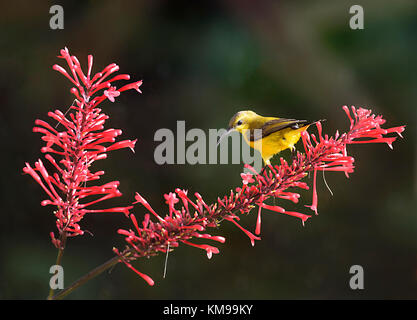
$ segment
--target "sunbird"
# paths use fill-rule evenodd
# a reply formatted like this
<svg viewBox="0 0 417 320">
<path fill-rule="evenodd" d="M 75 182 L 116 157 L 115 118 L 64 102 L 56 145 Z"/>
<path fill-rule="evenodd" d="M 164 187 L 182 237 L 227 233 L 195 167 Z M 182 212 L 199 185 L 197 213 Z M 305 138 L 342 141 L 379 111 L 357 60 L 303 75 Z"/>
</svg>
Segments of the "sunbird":
<svg viewBox="0 0 417 320">
<path fill-rule="evenodd" d="M 275 155 L 288 148 L 294 153 L 295 149 L 295 145 L 301 137 L 301 133 L 307 129 L 312 124 L 319 121 L 312 122 L 305 120 L 301 120 L 261 116 L 250 110 L 237 112 L 231 119 L 228 126 L 228 131 L 220 137 L 219 142 L 227 135 L 233 131 L 237 131 L 242 134 L 245 140 L 250 147 L 260 152 L 265 165 L 270 165 L 270 159 Z"/>
</svg>

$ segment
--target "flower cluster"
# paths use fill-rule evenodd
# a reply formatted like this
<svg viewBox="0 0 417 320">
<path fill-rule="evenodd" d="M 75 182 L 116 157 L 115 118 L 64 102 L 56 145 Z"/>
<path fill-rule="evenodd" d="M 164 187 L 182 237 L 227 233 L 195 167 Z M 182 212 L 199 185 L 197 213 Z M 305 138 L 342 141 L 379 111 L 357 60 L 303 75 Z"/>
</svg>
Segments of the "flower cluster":
<svg viewBox="0 0 417 320">
<path fill-rule="evenodd" d="M 386 134 L 397 133 L 400 137 L 406 126 L 395 127 L 386 130 L 380 127 L 386 121 L 380 116 L 375 116 L 369 109 L 351 107 L 351 111 L 347 106 L 343 107 L 350 121 L 350 131 L 341 135 L 337 131 L 334 137 L 323 136 L 321 122 L 316 122 L 318 136 L 304 132 L 302 138 L 304 153 L 297 152 L 290 164 L 281 157 L 279 165 L 270 165 L 259 173 L 247 165 L 253 173 L 241 173 L 242 186 L 230 191 L 229 195 L 220 198 L 213 204 L 207 205 L 199 193 L 194 193 L 196 200 L 192 201 L 185 190 L 176 189 L 174 193 L 165 194 L 165 199 L 168 206 L 168 212 L 164 218 L 158 215 L 141 195 L 136 194 L 136 203 L 141 203 L 150 213 L 145 215 L 144 219 L 140 225 L 134 214 L 129 214 L 134 228 L 129 230 L 119 229 L 118 233 L 125 237 L 126 245 L 124 250 L 113 249 L 123 262 L 151 285 L 155 284 L 153 280 L 133 267 L 130 262 L 141 257 L 148 257 L 163 252 L 168 252 L 182 243 L 205 250 L 209 259 L 214 254 L 220 253 L 218 248 L 208 244 L 198 244 L 190 242 L 190 238 L 200 238 L 217 241 L 223 243 L 226 238 L 219 236 L 213 236 L 205 232 L 208 227 L 217 227 L 222 220 L 230 221 L 243 231 L 249 238 L 253 246 L 261 230 L 261 215 L 262 209 L 270 210 L 299 218 L 304 223 L 311 216 L 304 213 L 289 211 L 280 206 L 267 204 L 266 199 L 273 198 L 286 199 L 298 204 L 300 194 L 289 189 L 309 189 L 308 183 L 302 181 L 312 170 L 314 175 L 312 204 L 307 206 L 317 214 L 317 202 L 316 181 L 317 171 L 343 171 L 347 176 L 354 171 L 354 158 L 347 154 L 347 145 L 358 143 L 386 143 L 391 147 L 397 137 L 387 137 Z M 237 223 L 240 219 L 239 215 L 248 214 L 254 207 L 258 207 L 257 221 L 254 234 Z M 150 218 L 151 213 L 158 221 L 153 222 Z"/>
<path fill-rule="evenodd" d="M 90 209 L 91 206 L 108 199 L 121 196 L 119 189 L 119 181 L 114 181 L 99 185 L 95 181 L 100 179 L 104 171 L 90 172 L 91 165 L 98 160 L 105 159 L 109 151 L 124 148 L 129 148 L 134 151 L 136 140 L 126 140 L 115 142 L 117 137 L 123 133 L 118 129 L 104 129 L 105 122 L 108 118 L 98 106 L 102 102 L 107 99 L 113 102 L 123 91 L 134 89 L 140 92 L 141 81 L 130 83 L 118 89 L 112 84 L 117 80 L 129 80 L 130 76 L 126 74 L 112 75 L 119 70 L 119 66 L 113 63 L 104 68 L 101 72 L 92 75 L 93 57 L 89 54 L 88 59 L 87 73 L 83 72 L 79 61 L 75 56 L 71 56 L 67 48 L 60 50 L 60 58 L 65 60 L 69 68 L 69 72 L 59 65 L 54 65 L 53 69 L 59 72 L 71 81 L 74 86 L 70 91 L 75 97 L 74 103 L 65 114 L 59 110 L 47 113 L 57 124 L 52 125 L 42 120 L 36 120 L 33 131 L 43 134 L 42 138 L 47 144 L 41 149 L 54 172 L 50 174 L 42 160 L 38 160 L 33 167 L 27 163 L 23 170 L 27 174 L 31 175 L 47 194 L 48 199 L 41 201 L 42 206 L 51 205 L 56 206 L 54 213 L 59 234 L 58 240 L 51 231 L 52 242 L 57 247 L 63 246 L 62 239 L 67 237 L 80 235 L 84 233 L 79 224 L 80 220 L 88 213 L 103 212 L 122 212 L 128 215 L 130 207 L 116 207 L 104 209 Z"/>
</svg>

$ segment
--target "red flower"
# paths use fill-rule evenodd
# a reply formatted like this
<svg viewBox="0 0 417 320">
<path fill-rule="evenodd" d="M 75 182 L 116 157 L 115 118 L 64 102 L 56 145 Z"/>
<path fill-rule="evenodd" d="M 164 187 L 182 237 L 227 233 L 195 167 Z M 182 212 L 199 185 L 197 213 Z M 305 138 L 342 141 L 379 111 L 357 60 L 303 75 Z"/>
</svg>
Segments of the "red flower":
<svg viewBox="0 0 417 320">
<path fill-rule="evenodd" d="M 104 129 L 105 122 L 108 118 L 97 105 L 107 99 L 113 102 L 115 97 L 119 96 L 120 92 L 130 89 L 134 89 L 140 92 L 139 87 L 143 81 L 135 82 L 124 86 L 118 90 L 111 84 L 118 80 L 129 80 L 130 76 L 125 74 L 117 75 L 108 80 L 106 79 L 120 68 L 115 64 L 110 64 L 100 72 L 92 75 L 93 56 L 89 55 L 88 60 L 87 73 L 83 71 L 77 57 L 69 55 L 68 48 L 61 50 L 59 58 L 64 59 L 68 65 L 69 72 L 59 65 L 54 65 L 53 69 L 59 72 L 69 79 L 75 85 L 70 92 L 76 96 L 75 104 L 69 108 L 74 112 L 67 114 L 57 110 L 48 114 L 58 125 L 51 125 L 42 120 L 36 120 L 33 131 L 43 134 L 42 139 L 47 143 L 41 150 L 55 171 L 50 175 L 41 160 L 36 161 L 34 168 L 27 163 L 23 171 L 32 176 L 46 192 L 48 199 L 41 201 L 42 206 L 51 205 L 57 206 L 54 212 L 56 219 L 56 223 L 60 236 L 74 236 L 84 234 L 79 224 L 85 214 L 99 212 L 122 212 L 127 215 L 132 207 L 119 207 L 103 209 L 90 209 L 91 206 L 108 199 L 121 196 L 119 189 L 119 181 L 110 182 L 100 185 L 96 183 L 104 173 L 103 171 L 91 172 L 90 168 L 95 161 L 105 159 L 109 151 L 124 148 L 130 148 L 133 152 L 136 141 L 127 140 L 116 142 L 116 138 L 123 133 L 120 129 Z M 61 245 L 60 241 L 51 233 L 52 242 L 57 248 Z"/>
<path fill-rule="evenodd" d="M 116 90 L 115 91 L 116 87 L 110 87 L 109 90 L 104 90 L 104 94 L 111 102 L 115 102 L 115 100 L 114 98 L 119 96 L 120 94 L 120 92 Z"/>
<path fill-rule="evenodd" d="M 322 134 L 321 122 L 317 123 L 318 136 L 305 132 L 302 137 L 305 153 L 297 152 L 296 156 L 290 164 L 281 157 L 279 165 L 270 166 L 259 175 L 251 166 L 245 165 L 253 174 L 241 174 L 242 180 L 242 186 L 230 191 L 230 195 L 219 198 L 213 205 L 207 205 L 199 194 L 195 193 L 195 203 L 187 195 L 187 191 L 176 189 L 174 193 L 169 193 L 165 197 L 169 212 L 164 218 L 157 214 L 146 201 L 138 193 L 136 199 L 145 206 L 148 211 L 158 218 L 158 222 L 152 222 L 147 213 L 140 228 L 133 213 L 130 217 L 135 228 L 127 230 L 121 229 L 117 232 L 125 237 L 126 247 L 121 253 L 116 248 L 114 251 L 128 267 L 133 269 L 149 283 L 153 284 L 148 276 L 142 274 L 132 267 L 130 261 L 142 257 L 146 257 L 170 250 L 182 243 L 205 250 L 209 259 L 214 254 L 219 253 L 219 249 L 208 244 L 198 244 L 188 241 L 193 238 L 202 238 L 223 243 L 225 238 L 202 233 L 209 227 L 217 227 L 221 220 L 230 221 L 243 231 L 250 239 L 252 246 L 259 238 L 238 224 L 239 218 L 238 214 L 248 214 L 254 207 L 258 206 L 258 215 L 254 234 L 260 234 L 261 220 L 261 210 L 266 209 L 298 218 L 304 223 L 311 216 L 299 212 L 287 211 L 281 206 L 268 204 L 264 202 L 271 197 L 288 200 L 298 204 L 300 194 L 294 191 L 294 188 L 309 189 L 307 183 L 301 181 L 312 170 L 314 174 L 313 183 L 313 198 L 312 205 L 308 206 L 317 214 L 318 199 L 316 189 L 316 177 L 317 171 L 343 171 L 347 176 L 354 171 L 354 158 L 347 155 L 347 145 L 357 143 L 373 143 L 385 142 L 391 147 L 397 137 L 385 137 L 390 133 L 397 133 L 400 137 L 406 126 L 384 129 L 380 127 L 385 121 L 382 117 L 373 115 L 370 110 L 352 107 L 353 119 L 347 107 L 343 107 L 351 122 L 350 131 L 341 135 L 337 132 L 333 138 Z M 177 195 L 182 200 L 182 207 L 175 209 L 174 205 L 179 202 Z"/>
<path fill-rule="evenodd" d="M 253 175 L 249 173 L 241 173 L 241 176 L 243 185 L 248 185 L 246 184 L 253 183 L 255 181 L 252 177 Z"/>
</svg>

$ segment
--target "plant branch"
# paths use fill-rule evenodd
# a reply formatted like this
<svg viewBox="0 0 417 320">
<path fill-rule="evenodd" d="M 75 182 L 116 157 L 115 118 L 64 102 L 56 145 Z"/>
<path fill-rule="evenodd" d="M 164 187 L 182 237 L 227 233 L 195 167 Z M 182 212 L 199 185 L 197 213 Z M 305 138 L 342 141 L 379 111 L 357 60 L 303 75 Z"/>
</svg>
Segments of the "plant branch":
<svg viewBox="0 0 417 320">
<path fill-rule="evenodd" d="M 79 287 L 85 283 L 99 275 L 103 272 L 109 269 L 114 266 L 118 263 L 121 262 L 121 257 L 117 256 L 114 256 L 114 257 L 110 259 L 101 265 L 92 270 L 74 282 L 69 286 L 50 298 L 49 300 L 60 300 L 62 299 Z M 124 256 L 127 257 L 130 253 L 131 252 L 126 252 Z"/>
</svg>

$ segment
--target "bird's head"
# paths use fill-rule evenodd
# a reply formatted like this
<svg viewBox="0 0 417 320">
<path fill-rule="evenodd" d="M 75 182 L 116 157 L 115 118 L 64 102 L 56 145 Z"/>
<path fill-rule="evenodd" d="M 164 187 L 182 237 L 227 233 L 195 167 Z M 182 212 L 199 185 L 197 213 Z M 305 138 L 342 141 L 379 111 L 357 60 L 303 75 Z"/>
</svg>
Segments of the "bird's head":
<svg viewBox="0 0 417 320">
<path fill-rule="evenodd" d="M 249 110 L 245 110 L 247 111 L 240 111 L 235 114 L 231 119 L 229 122 L 228 129 L 220 138 L 217 145 L 219 145 L 222 139 L 227 136 L 234 131 L 237 131 L 243 134 L 245 130 L 250 129 L 251 129 L 255 119 L 259 118 L 260 116 L 254 112 Z"/>
<path fill-rule="evenodd" d="M 258 118 L 260 116 L 254 112 L 250 110 L 245 110 L 247 111 L 240 111 L 235 114 L 231 119 L 229 122 L 229 125 L 228 130 L 236 130 L 241 133 L 246 129 L 251 129 L 251 125 L 253 124 L 254 120 Z"/>
</svg>

